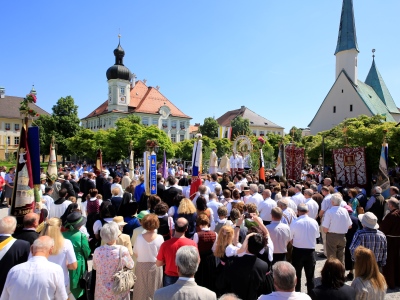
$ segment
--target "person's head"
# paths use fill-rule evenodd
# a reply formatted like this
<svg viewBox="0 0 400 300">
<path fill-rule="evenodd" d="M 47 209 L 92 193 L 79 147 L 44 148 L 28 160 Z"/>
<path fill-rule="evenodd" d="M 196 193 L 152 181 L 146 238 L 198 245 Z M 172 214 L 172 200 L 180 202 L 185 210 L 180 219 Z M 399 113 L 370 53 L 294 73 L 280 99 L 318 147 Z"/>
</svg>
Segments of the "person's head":
<svg viewBox="0 0 400 300">
<path fill-rule="evenodd" d="M 328 186 L 323 186 L 321 189 L 321 194 L 324 196 L 328 196 L 326 195 L 330 194 L 330 190 Z"/>
<path fill-rule="evenodd" d="M 350 188 L 348 191 L 348 195 L 352 198 L 355 198 L 356 197 L 358 193 L 356 189 L 354 188 Z"/>
<path fill-rule="evenodd" d="M 218 201 L 218 198 L 216 193 L 212 192 L 209 194 L 209 201 L 213 200 Z"/>
<path fill-rule="evenodd" d="M 332 180 L 331 179 L 327 177 L 327 179 L 326 177 L 323 181 L 324 186 L 330 186 L 332 184 Z"/>
<path fill-rule="evenodd" d="M 193 204 L 191 200 L 187 198 L 183 198 L 180 203 L 178 209 L 178 214 L 192 214 L 196 212 L 196 208 Z"/>
<path fill-rule="evenodd" d="M 223 295 L 219 298 L 217 299 L 220 300 L 241 300 L 239 297 L 232 293 L 227 293 Z"/>
<path fill-rule="evenodd" d="M 283 210 L 285 210 L 288 206 L 289 204 L 288 199 L 284 198 L 282 198 L 278 200 L 277 205 L 279 207 Z"/>
<path fill-rule="evenodd" d="M 176 181 L 175 177 L 173 176 L 168 176 L 167 181 L 169 185 L 170 186 L 171 186 L 175 185 Z"/>
<path fill-rule="evenodd" d="M 344 266 L 341 262 L 341 261 L 336 258 L 332 257 L 329 257 L 326 261 L 323 268 L 321 272 L 321 281 L 324 286 L 332 288 L 337 289 L 341 288 L 344 285 L 345 281 L 345 270 Z"/>
<path fill-rule="evenodd" d="M 399 208 L 399 200 L 395 198 L 392 197 L 387 200 L 389 210 L 391 211 L 394 210 L 398 210 Z"/>
<path fill-rule="evenodd" d="M 300 184 L 296 184 L 294 190 L 295 188 L 295 192 L 298 193 L 302 191 L 302 185 Z"/>
<path fill-rule="evenodd" d="M 313 190 L 311 189 L 308 189 L 304 190 L 304 197 L 307 199 L 311 198 L 313 194 Z"/>
<path fill-rule="evenodd" d="M 340 206 L 340 205 L 343 200 L 342 195 L 339 193 L 334 193 L 331 198 L 330 200 L 332 205 L 335 206 Z"/>
<path fill-rule="evenodd" d="M 120 189 L 117 187 L 115 187 L 111 190 L 112 196 L 118 196 L 119 195 Z"/>
<path fill-rule="evenodd" d="M 199 211 L 203 211 L 207 210 L 207 201 L 204 196 L 200 195 L 197 199 L 196 202 L 197 210 Z"/>
<path fill-rule="evenodd" d="M 239 210 L 237 209 L 237 205 L 234 209 L 233 207 L 230 213 L 230 218 L 232 222 L 234 222 L 239 219 L 241 214 Z"/>
<path fill-rule="evenodd" d="M 51 237 L 54 241 L 54 245 L 52 253 L 52 255 L 56 255 L 60 253 L 62 250 L 64 246 L 64 238 L 61 233 L 61 226 L 62 224 L 61 219 L 57 218 L 49 218 L 51 219 L 47 220 L 42 231 L 41 230 L 40 236 L 47 236 Z"/>
<path fill-rule="evenodd" d="M 154 231 L 154 230 L 159 228 L 160 224 L 158 216 L 155 214 L 150 213 L 150 214 L 147 215 L 143 217 L 142 221 L 141 219 L 141 224 L 144 229 L 148 231 Z"/>
<path fill-rule="evenodd" d="M 200 185 L 198 188 L 198 192 L 202 195 L 206 194 L 207 190 L 207 187 L 204 185 Z"/>
<path fill-rule="evenodd" d="M 271 190 L 269 189 L 265 189 L 262 193 L 263 198 L 266 199 L 270 198 L 271 196 Z"/>
<path fill-rule="evenodd" d="M 162 201 L 160 197 L 157 195 L 150 195 L 147 202 L 148 206 L 148 209 L 151 211 L 153 211 L 155 206 Z"/>
<path fill-rule="evenodd" d="M 374 253 L 369 249 L 362 246 L 358 246 L 354 252 L 354 257 L 355 265 L 354 263 L 355 275 L 356 277 L 360 277 L 362 280 L 366 280 L 371 281 L 371 283 L 375 289 L 384 290 L 386 287 L 386 282 L 383 276 L 380 272 L 375 257 Z"/>
<path fill-rule="evenodd" d="M 359 214 L 358 217 L 363 227 L 369 228 L 372 229 L 377 229 L 379 228 L 377 216 L 371 212 L 367 212 L 364 214 Z"/>
<path fill-rule="evenodd" d="M 278 261 L 272 266 L 273 272 L 274 286 L 276 290 L 276 291 L 289 292 L 293 292 L 295 289 L 296 284 L 297 280 L 296 275 L 296 271 L 294 267 L 288 262 L 284 261 Z"/>
<path fill-rule="evenodd" d="M 258 233 L 258 234 L 253 235 L 248 238 L 248 246 L 247 251 L 251 254 L 256 255 L 266 246 L 267 242 L 267 240 L 262 234 Z M 252 228 L 255 227 L 254 225 Z"/>
<path fill-rule="evenodd" d="M 376 194 L 381 194 L 382 192 L 382 188 L 380 186 L 376 186 L 373 188 L 373 192 Z"/>
<path fill-rule="evenodd" d="M 225 225 L 221 227 L 221 228 L 218 235 L 215 249 L 214 254 L 216 257 L 223 258 L 225 254 L 225 251 L 226 247 L 232 243 L 233 237 L 234 232 L 232 227 L 230 226 Z"/>
<path fill-rule="evenodd" d="M 99 193 L 96 197 L 97 199 L 102 200 L 103 198 L 104 197 L 100 194 Z"/>
<path fill-rule="evenodd" d="M 209 227 L 210 225 L 210 221 L 207 215 L 203 213 L 201 213 L 197 216 L 196 225 L 198 225 L 200 228 L 205 227 Z"/>
<path fill-rule="evenodd" d="M 218 176 L 216 173 L 214 173 L 212 174 L 211 175 L 211 180 L 215 182 L 216 180 L 217 182 Z"/>
<path fill-rule="evenodd" d="M 119 226 L 117 223 L 113 222 L 109 222 L 109 223 L 104 224 L 100 231 L 100 235 L 102 240 L 103 241 L 107 244 L 114 244 L 117 239 L 118 239 L 119 231 Z"/>
<path fill-rule="evenodd" d="M 259 184 L 258 187 L 258 193 L 260 193 L 260 194 L 264 191 L 265 187 L 264 184 Z"/>
<path fill-rule="evenodd" d="M 53 188 L 49 187 L 45 187 L 45 194 L 50 195 L 53 193 Z"/>
<path fill-rule="evenodd" d="M 163 216 L 167 213 L 169 209 L 168 205 L 164 202 L 161 202 L 157 204 L 154 208 L 154 213 L 158 216 Z"/>
<path fill-rule="evenodd" d="M 232 193 L 232 198 L 235 200 L 239 200 L 241 196 L 240 195 L 240 191 L 236 189 L 234 189 Z"/>
<path fill-rule="evenodd" d="M 182 218 L 178 218 L 175 222 L 175 230 L 176 232 L 181 234 L 186 232 L 188 228 L 188 222 L 185 218 L 181 217 Z"/>
<path fill-rule="evenodd" d="M 198 251 L 196 247 L 192 246 L 181 246 L 176 253 L 176 255 L 175 262 L 178 269 L 178 273 L 180 277 L 186 277 L 190 278 L 195 276 L 194 275 L 197 271 L 200 260 L 199 252 Z"/>
<path fill-rule="evenodd" d="M 309 210 L 307 205 L 303 203 L 300 203 L 297 207 L 297 211 L 299 216 L 307 214 Z"/>
<path fill-rule="evenodd" d="M 310 187 L 310 189 L 312 189 L 314 193 L 318 192 L 318 188 L 316 184 L 311 184 Z"/>
<path fill-rule="evenodd" d="M 34 213 L 29 213 L 25 215 L 23 219 L 23 224 L 24 228 L 37 228 L 39 224 L 39 218 L 38 214 Z"/>
<path fill-rule="evenodd" d="M 271 211 L 272 222 L 273 221 L 280 221 L 282 218 L 283 213 L 281 208 L 277 207 L 274 207 Z"/>
<path fill-rule="evenodd" d="M 1 219 L 0 220 L 0 234 L 13 234 L 15 231 L 17 223 L 16 218 L 12 216 L 6 216 Z"/>
<path fill-rule="evenodd" d="M 258 186 L 255 184 L 250 184 L 250 192 L 253 196 L 253 194 L 258 193 Z"/>
<path fill-rule="evenodd" d="M 224 219 L 226 218 L 228 214 L 228 210 L 227 210 L 226 206 L 220 206 L 219 208 L 218 206 L 217 212 L 218 216 L 220 219 Z"/>
<path fill-rule="evenodd" d="M 47 258 L 53 253 L 54 244 L 54 240 L 51 237 L 47 236 L 40 236 L 40 237 L 36 239 L 33 243 L 31 247 L 31 252 L 33 256 L 43 256 Z"/>
<path fill-rule="evenodd" d="M 245 207 L 247 212 L 250 213 L 257 213 L 257 208 L 256 204 L 252 203 L 248 204 L 246 204 Z"/>
<path fill-rule="evenodd" d="M 390 186 L 390 195 L 393 196 L 399 194 L 399 189 L 395 186 Z"/>
<path fill-rule="evenodd" d="M 65 197 L 67 194 L 67 189 L 66 188 L 62 188 L 59 192 L 59 197 L 61 198 L 65 198 Z"/>
<path fill-rule="evenodd" d="M 95 198 L 98 194 L 98 190 L 96 189 L 90 189 L 89 192 L 91 198 Z"/>
<path fill-rule="evenodd" d="M 114 206 L 112 205 L 110 201 L 103 201 L 100 206 L 100 217 L 104 219 L 105 218 L 114 218 L 116 215 L 116 211 Z"/>
</svg>

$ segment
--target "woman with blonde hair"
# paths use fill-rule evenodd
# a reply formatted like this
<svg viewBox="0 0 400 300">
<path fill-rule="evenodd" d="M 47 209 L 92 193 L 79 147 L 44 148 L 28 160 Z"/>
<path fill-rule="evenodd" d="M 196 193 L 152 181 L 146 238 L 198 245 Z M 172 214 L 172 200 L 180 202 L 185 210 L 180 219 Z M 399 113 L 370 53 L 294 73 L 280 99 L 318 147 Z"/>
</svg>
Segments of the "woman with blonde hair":
<svg viewBox="0 0 400 300">
<path fill-rule="evenodd" d="M 54 241 L 54 246 L 52 250 L 52 254 L 49 256 L 48 261 L 52 262 L 58 265 L 60 265 L 63 270 L 64 276 L 64 281 L 67 291 L 69 295 L 71 294 L 70 287 L 70 281 L 69 274 L 68 270 L 76 270 L 78 266 L 76 257 L 73 246 L 70 240 L 64 238 L 61 232 L 61 227 L 62 223 L 61 219 L 57 218 L 51 218 L 47 220 L 42 231 L 41 230 L 40 236 L 47 236 L 51 237 Z"/>
<path fill-rule="evenodd" d="M 178 208 L 178 218 L 182 217 L 186 219 L 188 222 L 188 229 L 185 233 L 185 237 L 192 239 L 196 230 L 196 221 L 197 217 L 196 208 L 193 204 L 191 200 L 187 198 L 185 198 L 181 200 L 181 201 Z"/>
<path fill-rule="evenodd" d="M 358 246 L 354 252 L 355 266 L 354 264 L 355 272 L 355 278 L 351 285 L 356 291 L 356 300 L 380 300 L 385 298 L 387 286 L 384 276 L 379 272 L 378 264 L 377 264 L 374 253 L 369 249 L 362 246 Z"/>
</svg>

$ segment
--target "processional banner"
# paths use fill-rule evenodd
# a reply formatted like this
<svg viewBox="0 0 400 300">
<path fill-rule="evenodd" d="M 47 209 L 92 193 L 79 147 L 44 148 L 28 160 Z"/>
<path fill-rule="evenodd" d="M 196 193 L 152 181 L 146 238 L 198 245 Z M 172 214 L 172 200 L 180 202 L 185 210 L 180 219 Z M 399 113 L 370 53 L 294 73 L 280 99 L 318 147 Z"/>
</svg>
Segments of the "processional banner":
<svg viewBox="0 0 400 300">
<path fill-rule="evenodd" d="M 366 161 L 365 158 L 365 147 L 357 147 L 355 148 L 347 148 L 337 149 L 333 150 L 333 154 L 334 166 L 337 180 L 341 180 L 343 184 L 349 187 L 366 187 L 367 183 Z"/>
<path fill-rule="evenodd" d="M 303 148 L 296 147 L 295 145 L 289 145 L 285 147 L 286 167 L 286 178 L 296 180 L 300 178 L 301 176 L 302 167 L 304 158 L 305 149 Z"/>
</svg>

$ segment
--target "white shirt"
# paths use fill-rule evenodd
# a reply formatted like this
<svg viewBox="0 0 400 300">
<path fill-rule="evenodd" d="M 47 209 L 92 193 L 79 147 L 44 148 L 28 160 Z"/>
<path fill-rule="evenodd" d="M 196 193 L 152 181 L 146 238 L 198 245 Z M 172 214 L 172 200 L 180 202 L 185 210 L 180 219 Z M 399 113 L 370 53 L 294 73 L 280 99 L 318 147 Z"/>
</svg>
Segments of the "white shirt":
<svg viewBox="0 0 400 300">
<path fill-rule="evenodd" d="M 193 241 L 197 243 L 198 245 L 199 240 L 198 233 L 196 232 L 193 237 Z M 200 230 L 205 231 L 209 231 L 212 229 L 208 228 L 203 228 Z M 217 240 L 218 236 L 217 232 L 216 234 L 215 232 L 216 236 L 215 240 Z"/>
<path fill-rule="evenodd" d="M 308 214 L 311 218 L 316 219 L 318 214 L 319 206 L 317 202 L 311 198 L 307 198 L 305 203 L 307 206 L 309 210 Z"/>
<path fill-rule="evenodd" d="M 213 212 L 213 214 L 214 220 L 218 219 L 218 214 L 217 212 L 219 207 L 223 205 L 222 203 L 218 202 L 214 199 L 212 199 L 207 203 L 207 207 L 211 209 Z"/>
<path fill-rule="evenodd" d="M 88 201 L 94 201 L 98 198 L 94 197 L 96 198 L 91 198 L 91 199 L 84 202 L 81 202 L 81 208 L 82 216 L 86 217 L 87 215 L 87 205 Z M 99 207 L 100 207 L 103 201 L 102 199 L 98 199 L 99 203 Z"/>
<path fill-rule="evenodd" d="M 62 204 L 58 204 L 58 205 L 53 202 L 49 202 L 50 206 L 49 205 L 45 205 L 48 207 L 49 217 L 50 218 L 57 217 L 55 218 L 60 218 L 64 213 L 68 207 L 72 202 L 68 200 L 65 200 Z"/>
<path fill-rule="evenodd" d="M 273 300 L 271 299 L 280 300 L 311 300 L 310 296 L 307 295 L 307 294 L 299 292 L 284 292 L 276 291 L 278 292 L 273 292 L 270 294 L 266 295 L 262 295 L 257 299 L 260 300 Z"/>
<path fill-rule="evenodd" d="M 73 246 L 70 240 L 66 239 L 64 239 L 64 246 L 62 250 L 56 255 L 50 255 L 48 259 L 49 262 L 52 262 L 60 266 L 61 266 L 64 275 L 65 285 L 66 286 L 70 284 L 68 268 L 67 270 L 67 264 L 71 264 L 77 262 Z"/>
<path fill-rule="evenodd" d="M 290 226 L 291 234 L 291 238 L 293 241 L 293 246 L 297 248 L 315 249 L 316 244 L 316 240 L 319 236 L 319 227 L 317 221 L 311 218 L 307 215 L 302 215 L 292 222 Z"/>
<path fill-rule="evenodd" d="M 332 207 L 331 201 L 330 200 L 332 196 L 332 194 L 329 194 L 325 196 L 321 204 L 321 210 L 323 210 L 325 212 L 330 208 Z"/>
<path fill-rule="evenodd" d="M 210 189 L 210 192 L 215 192 L 215 187 L 219 186 L 220 188 L 221 186 L 218 182 L 212 181 L 208 184 L 208 188 Z"/>
<path fill-rule="evenodd" d="M 44 200 L 44 204 L 45 204 L 49 213 L 50 213 L 50 209 L 51 205 L 55 204 L 54 203 L 54 199 L 49 195 L 43 195 L 42 199 Z"/>
<path fill-rule="evenodd" d="M 304 196 L 301 192 L 296 193 L 293 197 L 292 195 L 291 199 L 296 205 L 297 207 L 300 204 L 305 203 L 305 199 L 306 200 Z"/>
<path fill-rule="evenodd" d="M 324 227 L 329 229 L 328 233 L 332 233 L 343 234 L 347 233 L 348 229 L 352 224 L 348 211 L 345 208 L 337 206 L 334 206 L 325 212 L 323 221 L 321 225 Z"/>
<path fill-rule="evenodd" d="M 133 247 L 133 252 L 137 257 L 137 262 L 156 262 L 158 252 L 160 248 L 162 243 L 164 242 L 164 237 L 163 239 L 162 235 L 157 235 L 157 236 L 154 240 L 149 243 L 144 239 L 143 234 L 139 234 L 137 238 L 135 243 Z"/>
<path fill-rule="evenodd" d="M 94 223 L 93 228 L 94 235 L 95 234 L 100 234 L 100 231 L 102 227 L 103 226 L 101 221 L 99 220 L 98 220 Z M 104 220 L 107 224 L 108 223 L 113 221 L 113 218 L 104 218 Z"/>
<path fill-rule="evenodd" d="M 248 199 L 246 204 L 254 203 L 257 207 L 258 207 L 261 202 L 263 202 L 264 199 L 263 199 L 262 195 L 256 192 L 257 193 L 255 193 Z"/>
<path fill-rule="evenodd" d="M 272 219 L 271 214 L 271 210 L 275 207 L 277 207 L 277 205 L 275 201 L 270 198 L 267 198 L 258 205 L 258 210 L 260 215 L 259 215 L 263 221 L 271 221 Z"/>
<path fill-rule="evenodd" d="M 65 287 L 62 268 L 58 265 L 48 261 L 44 256 L 36 256 L 31 258 L 27 262 L 14 266 L 8 273 L 4 288 L 0 300 L 17 299 L 39 299 L 43 300 L 62 299 L 67 299 L 68 297 Z"/>
<path fill-rule="evenodd" d="M 289 243 L 290 239 L 290 227 L 286 224 L 283 223 L 279 221 L 272 221 L 271 224 L 267 225 L 266 227 L 268 230 L 271 239 L 274 245 L 274 253 L 286 253 L 287 251 L 287 244 Z"/>
</svg>

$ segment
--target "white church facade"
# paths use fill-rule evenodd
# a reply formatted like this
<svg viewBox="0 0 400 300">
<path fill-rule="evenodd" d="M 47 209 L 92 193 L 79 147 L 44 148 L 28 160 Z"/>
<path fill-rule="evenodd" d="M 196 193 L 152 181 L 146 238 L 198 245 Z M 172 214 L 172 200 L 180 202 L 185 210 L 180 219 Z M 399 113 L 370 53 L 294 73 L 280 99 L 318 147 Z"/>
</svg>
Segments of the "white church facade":
<svg viewBox="0 0 400 300">
<path fill-rule="evenodd" d="M 343 0 L 343 2 L 337 46 L 335 53 L 336 59 L 336 80 L 314 117 L 309 126 L 312 135 L 322 131 L 328 130 L 337 125 L 347 118 L 352 118 L 362 115 L 372 116 L 377 115 L 382 115 L 390 122 L 400 122 L 400 112 L 395 103 L 381 75 L 376 66 L 374 54 L 372 65 L 364 83 L 358 77 L 358 49 L 354 15 L 353 4 L 353 0 Z"/>
<path fill-rule="evenodd" d="M 135 80 L 134 76 L 130 71 L 123 63 L 123 58 L 126 54 L 119 43 L 118 47 L 114 50 L 115 64 L 108 69 L 106 73 L 108 85 L 108 99 L 84 118 L 80 120 L 82 127 L 95 131 L 103 129 L 115 128 L 115 122 L 120 118 L 133 114 L 140 117 L 141 121 L 144 126 L 155 126 L 164 131 L 170 137 L 172 142 L 179 142 L 190 138 L 190 122 L 191 118 L 185 114 L 160 92 L 158 87 L 146 86 L 146 80 Z"/>
</svg>

